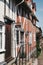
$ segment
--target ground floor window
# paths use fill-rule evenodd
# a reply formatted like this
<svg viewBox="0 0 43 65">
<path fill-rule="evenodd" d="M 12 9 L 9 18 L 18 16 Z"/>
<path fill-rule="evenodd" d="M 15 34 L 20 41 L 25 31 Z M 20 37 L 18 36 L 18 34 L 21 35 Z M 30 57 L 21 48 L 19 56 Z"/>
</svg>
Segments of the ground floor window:
<svg viewBox="0 0 43 65">
<path fill-rule="evenodd" d="M 29 32 L 29 44 L 32 44 L 32 32 Z"/>
<path fill-rule="evenodd" d="M 2 26 L 0 24 L 0 49 L 2 49 Z"/>
<path fill-rule="evenodd" d="M 16 31 L 17 37 L 17 44 L 19 44 L 19 31 L 18 30 Z"/>
<path fill-rule="evenodd" d="M 16 36 L 17 44 L 21 44 L 24 43 L 24 32 L 19 30 L 16 30 Z"/>
<path fill-rule="evenodd" d="M 20 43 L 22 43 L 23 45 L 24 41 L 24 32 L 20 31 Z"/>
</svg>

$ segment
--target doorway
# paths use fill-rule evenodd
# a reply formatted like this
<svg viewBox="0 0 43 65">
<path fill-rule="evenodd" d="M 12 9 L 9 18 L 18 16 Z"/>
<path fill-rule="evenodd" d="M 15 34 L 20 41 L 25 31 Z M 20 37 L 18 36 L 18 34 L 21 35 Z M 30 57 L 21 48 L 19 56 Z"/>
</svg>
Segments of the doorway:
<svg viewBox="0 0 43 65">
<path fill-rule="evenodd" d="M 5 50 L 6 48 L 5 57 L 5 61 L 8 62 L 12 60 L 13 59 L 11 55 L 11 25 L 13 21 L 11 20 L 7 17 L 6 18 L 7 22 L 4 23 L 6 23 L 5 26 Z"/>
<path fill-rule="evenodd" d="M 11 57 L 11 25 L 7 24 L 6 23 L 5 30 L 5 35 L 6 33 L 5 38 L 5 47 L 6 51 L 5 56 L 5 60 L 8 61 L 8 59 L 12 58 Z"/>
</svg>

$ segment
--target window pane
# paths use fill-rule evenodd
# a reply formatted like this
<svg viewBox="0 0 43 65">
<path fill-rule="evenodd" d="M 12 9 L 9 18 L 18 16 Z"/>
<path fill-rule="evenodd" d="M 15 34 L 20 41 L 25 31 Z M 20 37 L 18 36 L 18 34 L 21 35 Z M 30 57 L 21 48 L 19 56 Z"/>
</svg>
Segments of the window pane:
<svg viewBox="0 0 43 65">
<path fill-rule="evenodd" d="M 29 32 L 29 43 L 31 46 L 32 42 L 32 32 Z"/>
<path fill-rule="evenodd" d="M 18 31 L 14 30 L 14 39 L 16 42 L 17 38 L 16 39 L 17 36 L 17 32 Z"/>
<path fill-rule="evenodd" d="M 2 31 L 2 26 L 0 26 L 0 31 Z"/>
<path fill-rule="evenodd" d="M 2 47 L 2 33 L 0 33 L 0 50 Z"/>
<path fill-rule="evenodd" d="M 24 32 L 20 32 L 20 42 L 23 43 L 24 43 Z"/>
<path fill-rule="evenodd" d="M 17 31 L 17 44 L 19 44 L 19 31 Z"/>
</svg>

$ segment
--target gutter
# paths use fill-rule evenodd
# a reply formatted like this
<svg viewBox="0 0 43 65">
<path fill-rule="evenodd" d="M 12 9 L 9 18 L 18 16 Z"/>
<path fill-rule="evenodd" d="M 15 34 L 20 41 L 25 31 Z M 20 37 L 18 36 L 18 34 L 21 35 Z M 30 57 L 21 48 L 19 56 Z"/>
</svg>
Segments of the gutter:
<svg viewBox="0 0 43 65">
<path fill-rule="evenodd" d="M 17 6 L 23 3 L 25 1 L 23 0 L 21 2 L 16 5 Z"/>
</svg>

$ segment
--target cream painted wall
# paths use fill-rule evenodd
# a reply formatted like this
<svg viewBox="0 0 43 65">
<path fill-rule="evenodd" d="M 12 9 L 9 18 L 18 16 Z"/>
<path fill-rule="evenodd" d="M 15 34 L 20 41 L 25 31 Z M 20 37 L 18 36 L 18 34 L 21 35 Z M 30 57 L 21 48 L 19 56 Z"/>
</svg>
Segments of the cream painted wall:
<svg viewBox="0 0 43 65">
<path fill-rule="evenodd" d="M 5 54 L 3 53 L 4 54 L 0 54 L 0 62 L 3 62 L 5 60 L 4 56 L 5 58 Z"/>
<path fill-rule="evenodd" d="M 10 8 L 9 10 L 8 3 L 9 5 L 9 0 L 6 0 L 6 11 L 5 16 L 7 16 L 13 20 L 15 20 L 16 23 L 16 16 L 17 18 L 16 10 L 17 6 L 16 8 L 14 3 L 13 6 L 12 6 L 12 0 L 10 0 Z M 1 0 L 0 3 L 0 21 L 4 22 L 4 0 Z M 5 51 L 5 25 L 3 25 L 3 32 L 2 36 L 3 34 L 2 41 L 2 50 L 0 50 L 0 52 L 3 51 Z M 12 42 L 11 46 L 12 44 L 11 50 L 11 54 L 13 58 L 15 56 L 14 47 L 13 45 L 15 45 L 14 42 L 13 38 L 14 34 L 11 34 L 12 38 L 11 42 L 12 40 L 11 44 Z M 5 54 L 3 53 L 1 54 L 0 55 L 0 62 L 5 61 Z M 15 27 L 11 26 L 11 30 L 12 28 L 11 32 L 13 33 L 14 32 L 13 28 Z M 13 11 L 12 13 L 12 8 L 13 7 Z"/>
<path fill-rule="evenodd" d="M 10 0 L 10 8 L 8 7 L 9 5 L 9 0 L 6 0 L 6 16 L 7 16 L 13 20 L 17 21 L 16 20 L 16 16 L 17 18 L 16 11 L 17 6 L 16 8 L 15 5 L 14 1 L 12 5 L 12 0 Z M 13 10 L 12 12 L 12 8 L 13 6 Z"/>
<path fill-rule="evenodd" d="M 6 0 L 6 16 L 10 17 L 9 16 L 10 13 L 9 12 L 9 6 L 8 8 L 9 4 L 9 0 Z"/>
<path fill-rule="evenodd" d="M 12 43 L 11 46 L 11 55 L 14 59 L 17 55 L 17 45 L 16 34 L 15 23 L 12 23 L 11 28 L 11 36 L 12 34 L 11 43 Z M 16 55 L 15 53 L 16 51 Z M 13 32 L 15 33 L 12 33 Z"/>
<path fill-rule="evenodd" d="M 10 0 L 10 8 L 8 7 L 9 3 L 9 0 L 6 0 L 6 14 L 5 15 L 12 19 L 16 21 L 16 16 L 17 18 L 16 11 L 17 6 L 16 8 L 14 3 L 13 2 L 13 6 L 12 5 L 12 0 Z M 0 3 L 0 21 L 4 21 L 4 0 L 1 0 Z M 13 12 L 12 11 L 12 7 L 13 7 Z"/>
<path fill-rule="evenodd" d="M 4 0 L 1 0 L 0 3 L 0 21 L 4 22 Z M 5 51 L 5 25 L 3 25 L 2 28 L 2 49 L 0 49 L 0 53 L 1 52 Z M 3 53 L 1 54 L 0 55 L 0 62 L 3 62 L 5 59 L 5 54 Z"/>
<path fill-rule="evenodd" d="M 4 0 L 1 0 L 0 3 L 0 21 L 4 21 L 4 17 L 3 19 L 4 15 Z"/>
</svg>

